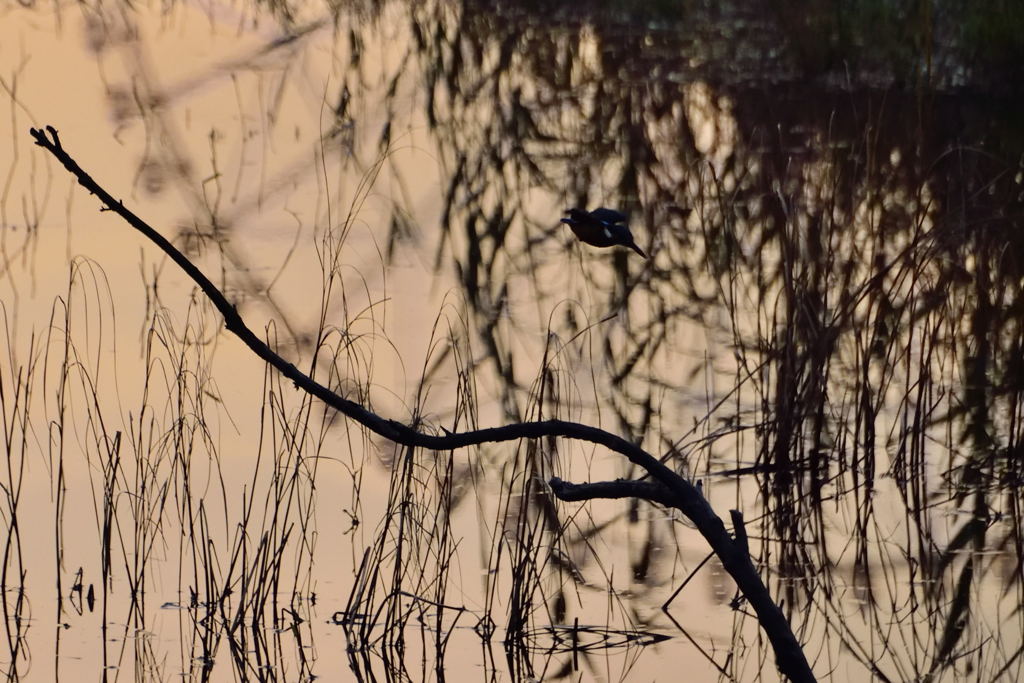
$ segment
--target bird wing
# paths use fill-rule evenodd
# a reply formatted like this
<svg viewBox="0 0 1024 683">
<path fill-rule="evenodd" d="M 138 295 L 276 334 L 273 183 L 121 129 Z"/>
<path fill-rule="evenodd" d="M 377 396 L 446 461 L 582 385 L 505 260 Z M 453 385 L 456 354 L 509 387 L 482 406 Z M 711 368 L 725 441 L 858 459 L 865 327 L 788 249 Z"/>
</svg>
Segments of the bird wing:
<svg viewBox="0 0 1024 683">
<path fill-rule="evenodd" d="M 623 223 L 627 221 L 627 217 L 619 211 L 603 207 L 599 207 L 590 212 L 591 217 L 609 225 L 613 225 L 617 223 Z"/>
</svg>

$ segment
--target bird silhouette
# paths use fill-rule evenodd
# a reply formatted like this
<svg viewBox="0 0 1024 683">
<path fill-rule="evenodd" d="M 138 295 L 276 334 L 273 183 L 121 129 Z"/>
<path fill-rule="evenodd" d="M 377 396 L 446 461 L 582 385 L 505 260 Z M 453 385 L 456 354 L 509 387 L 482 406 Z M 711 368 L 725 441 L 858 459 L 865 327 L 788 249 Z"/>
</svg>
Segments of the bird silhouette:
<svg viewBox="0 0 1024 683">
<path fill-rule="evenodd" d="M 598 247 L 609 247 L 619 245 L 631 248 L 641 256 L 647 258 L 646 254 L 637 245 L 630 230 L 626 224 L 627 217 L 618 211 L 602 207 L 589 212 L 576 208 L 566 209 L 567 217 L 562 218 L 560 222 L 567 224 L 582 242 Z"/>
</svg>

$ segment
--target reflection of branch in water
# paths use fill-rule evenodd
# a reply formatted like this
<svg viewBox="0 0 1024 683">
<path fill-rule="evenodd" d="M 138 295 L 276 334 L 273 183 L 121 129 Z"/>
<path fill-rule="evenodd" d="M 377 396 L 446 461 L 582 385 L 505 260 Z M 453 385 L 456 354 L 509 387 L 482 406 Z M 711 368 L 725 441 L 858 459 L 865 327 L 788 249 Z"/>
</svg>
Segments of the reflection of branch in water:
<svg viewBox="0 0 1024 683">
<path fill-rule="evenodd" d="M 314 380 L 276 353 L 245 324 L 237 310 L 205 275 L 165 238 L 102 188 L 64 151 L 55 128 L 47 127 L 46 132 L 32 128 L 31 133 L 37 144 L 47 150 L 73 174 L 81 185 L 157 246 L 196 283 L 225 319 L 225 326 L 258 356 L 303 390 L 379 435 L 404 446 L 439 451 L 447 451 L 480 444 L 548 437 L 558 437 L 598 444 L 624 456 L 647 471 L 657 482 L 657 489 L 646 483 L 620 482 L 597 486 L 604 497 L 619 484 L 634 495 L 649 490 L 662 504 L 670 504 L 683 512 L 708 542 L 753 608 L 775 650 L 777 663 L 781 671 L 795 681 L 814 681 L 814 676 L 800 646 L 779 606 L 774 603 L 749 556 L 730 535 L 699 490 L 645 450 L 619 436 L 591 426 L 560 420 L 525 422 L 461 432 L 444 431 L 443 435 L 430 434 L 394 420 L 381 417 Z M 555 493 L 565 490 L 565 482 L 554 479 L 550 482 Z"/>
<path fill-rule="evenodd" d="M 281 35 L 274 35 L 242 56 L 225 59 L 208 66 L 201 72 L 180 78 L 168 85 L 162 82 L 132 17 L 116 13 L 110 21 L 101 13 L 87 15 L 86 26 L 90 42 L 98 52 L 109 47 L 121 49 L 132 73 L 131 89 L 114 85 L 107 86 L 108 98 L 118 125 L 122 128 L 135 109 L 146 123 L 147 149 L 136 177 L 148 194 L 160 194 L 170 180 L 188 203 L 191 218 L 182 223 L 193 227 L 181 230 L 193 245 L 211 244 L 228 264 L 239 289 L 267 305 L 286 330 L 293 343 L 304 345 L 310 337 L 297 327 L 264 280 L 253 273 L 249 257 L 229 239 L 232 228 L 274 196 L 293 190 L 297 183 L 317 167 L 309 162 L 307 151 L 298 153 L 294 161 L 270 178 L 261 177 L 255 196 L 238 197 L 236 186 L 231 208 L 226 210 L 219 206 L 219 194 L 212 205 L 206 191 L 206 182 L 195 178 L 194 167 L 172 115 L 173 107 L 211 85 L 229 78 L 234 81 L 236 71 L 279 71 L 286 74 L 302 41 L 314 35 L 327 21 L 322 19 L 289 28 Z M 276 120 L 286 82 L 302 84 L 302 79 L 287 79 L 282 75 L 270 100 L 270 110 L 264 114 L 271 122 Z M 336 130 L 331 129 L 315 142 L 313 155 L 345 146 L 336 144 Z M 212 181 L 219 178 L 215 144 L 219 139 L 216 131 L 211 131 Z M 246 108 L 239 103 L 243 150 L 250 142 L 246 132 Z M 285 268 L 281 263 L 278 274 Z"/>
</svg>

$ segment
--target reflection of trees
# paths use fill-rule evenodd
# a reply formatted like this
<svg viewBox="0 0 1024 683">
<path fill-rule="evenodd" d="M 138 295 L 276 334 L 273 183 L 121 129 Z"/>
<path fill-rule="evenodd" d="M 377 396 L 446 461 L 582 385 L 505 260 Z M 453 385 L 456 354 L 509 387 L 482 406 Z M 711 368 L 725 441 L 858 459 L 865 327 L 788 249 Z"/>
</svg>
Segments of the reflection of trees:
<svg viewBox="0 0 1024 683">
<path fill-rule="evenodd" d="M 967 103 L 954 97 L 793 85 L 800 70 L 771 56 L 779 37 L 764 17 L 645 30 L 622 23 L 495 6 L 418 3 L 410 8 L 414 49 L 384 81 L 392 117 L 398 121 L 397 87 L 422 76 L 424 109 L 448 172 L 437 264 L 451 254 L 489 361 L 465 360 L 466 373 L 493 368 L 503 412 L 512 420 L 541 419 L 598 407 L 619 434 L 643 435 L 681 469 L 702 474 L 714 492 L 735 481 L 735 497 L 746 502 L 754 550 L 779 580 L 788 606 L 812 604 L 849 647 L 864 652 L 843 622 L 841 571 L 848 567 L 879 625 L 912 610 L 904 637 L 928 626 L 936 635 L 913 665 L 883 638 L 888 654 L 863 656 L 910 678 L 992 634 L 964 630 L 973 578 L 992 576 L 979 550 L 1004 552 L 1014 567 L 1005 580 L 1009 597 L 1019 596 L 1020 543 L 1013 487 L 1020 483 L 1020 183 L 1015 122 L 999 121 L 1000 104 Z M 337 39 L 350 43 L 342 79 L 326 97 L 335 118 L 322 136 L 262 183 L 260 196 L 219 203 L 231 192 L 201 175 L 167 117 L 167 107 L 236 67 L 293 73 L 303 41 L 320 22 L 286 32 L 251 55 L 187 82 L 158 89 L 142 58 L 134 88 L 110 87 L 110 105 L 118 123 L 137 107 L 154 142 L 140 166 L 139 183 L 156 195 L 173 182 L 186 195 L 198 240 L 232 262 L 239 292 L 261 299 L 273 285 L 247 274 L 247 260 L 230 238 L 233 226 L 263 210 L 262 200 L 308 180 L 311 159 L 348 155 L 364 125 L 373 50 L 364 50 L 387 12 L 378 6 L 359 9 L 365 21 Z M 539 484 L 567 459 L 554 443 L 529 447 L 506 467 L 516 491 L 503 499 L 503 524 L 518 531 L 515 568 L 527 572 L 546 563 L 576 580 L 594 526 L 544 556 L 559 518 Z M 615 204 L 630 211 L 640 244 L 655 256 L 646 264 L 624 252 L 595 252 L 575 247 L 556 219 L 565 205 Z M 633 566 L 640 591 L 658 585 L 651 559 L 672 529 L 668 520 L 651 521 L 634 507 L 639 549 Z M 550 329 L 537 380 L 528 324 L 534 317 Z M 385 253 L 413 231 L 415 221 L 396 210 Z M 510 630 L 524 632 L 535 608 L 528 583 Z M 131 46 L 135 33 L 116 28 L 89 34 L 97 51 L 114 38 Z M 564 621 L 569 585 L 548 602 L 552 622 Z M 889 592 L 894 584 L 911 595 L 906 609 Z M 390 123 L 379 135 L 382 150 L 392 138 Z M 319 91 L 309 100 L 313 112 L 323 105 Z M 488 563 L 504 557 L 497 542 Z"/>
<path fill-rule="evenodd" d="M 321 194 L 316 175 L 330 164 L 359 166 L 352 154 L 352 123 L 344 104 L 348 94 L 340 95 L 333 120 L 328 120 L 312 142 L 300 141 L 298 126 L 288 145 L 274 150 L 286 118 L 285 101 L 297 100 L 309 113 L 324 109 L 324 95 L 294 75 L 306 63 L 309 44 L 325 32 L 329 22 L 323 17 L 299 23 L 287 3 L 274 3 L 271 9 L 281 20 L 281 26 L 267 25 L 257 32 L 263 39 L 184 76 L 176 66 L 161 64 L 139 17 L 127 6 L 83 8 L 83 28 L 106 87 L 105 94 L 116 140 L 126 143 L 134 131 L 142 130 L 145 136 L 135 181 L 147 199 L 155 200 L 174 192 L 186 207 L 179 227 L 180 239 L 191 255 L 207 257 L 218 269 L 239 303 L 266 304 L 276 322 L 286 329 L 288 341 L 308 350 L 314 342 L 274 288 L 309 227 L 301 210 L 288 207 L 289 198 L 299 189 L 310 188 Z M 206 145 L 197 151 L 194 136 L 184 134 L 181 113 L 201 105 L 208 92 L 231 92 L 236 130 L 218 130 L 215 118 L 202 136 Z M 268 278 L 258 274 L 257 261 L 236 234 L 266 219 L 270 213 L 274 232 L 285 233 L 291 245 Z M 244 21 L 245 9 L 218 8 L 226 14 L 219 21 Z M 120 79 L 106 75 L 120 62 L 128 72 Z M 284 204 L 284 218 L 271 212 Z M 246 89 L 246 78 L 254 80 L 257 86 Z"/>
<path fill-rule="evenodd" d="M 501 326 L 511 286 L 530 287 L 537 301 L 594 301 L 594 310 L 630 313 L 589 329 L 602 352 L 600 373 L 623 433 L 644 434 L 677 457 L 682 422 L 665 413 L 685 406 L 694 377 L 682 362 L 692 324 L 703 325 L 728 353 L 711 350 L 718 377 L 736 385 L 714 415 L 726 428 L 702 427 L 706 442 L 690 453 L 718 480 L 755 481 L 762 516 L 760 559 L 783 579 L 787 605 L 815 602 L 829 619 L 843 614 L 837 565 L 875 574 L 868 593 L 882 624 L 903 607 L 892 594 L 877 594 L 871 587 L 897 582 L 929 608 L 913 619 L 913 629 L 931 628 L 936 635 L 913 664 L 895 642 L 870 659 L 915 677 L 951 664 L 955 653 L 994 634 L 964 630 L 972 577 L 986 573 L 977 551 L 995 549 L 1020 557 L 1017 523 L 990 528 L 998 520 L 1017 519 L 1017 504 L 1005 494 L 1019 481 L 1021 370 L 1021 185 L 1014 126 L 990 122 L 1002 104 L 941 95 L 913 96 L 855 86 L 841 92 L 802 85 L 762 86 L 757 74 L 721 69 L 729 36 L 711 44 L 601 21 L 546 23 L 536 16 L 495 15 L 495 7 L 421 5 L 414 12 L 414 31 L 426 80 L 428 112 L 451 170 L 444 225 L 474 313 L 507 392 L 514 392 L 514 325 Z M 656 253 L 648 265 L 622 254 L 585 253 L 577 279 L 550 278 L 552 263 L 572 260 L 553 245 L 566 241 L 549 206 L 536 209 L 537 188 L 551 192 L 567 205 L 618 204 L 630 210 L 643 247 Z M 551 330 L 569 340 L 586 325 L 568 312 Z M 830 628 L 849 643 L 854 638 L 838 618 Z M 880 512 L 875 501 L 882 495 L 902 513 Z M 893 528 L 901 530 L 896 549 L 887 548 Z"/>
</svg>

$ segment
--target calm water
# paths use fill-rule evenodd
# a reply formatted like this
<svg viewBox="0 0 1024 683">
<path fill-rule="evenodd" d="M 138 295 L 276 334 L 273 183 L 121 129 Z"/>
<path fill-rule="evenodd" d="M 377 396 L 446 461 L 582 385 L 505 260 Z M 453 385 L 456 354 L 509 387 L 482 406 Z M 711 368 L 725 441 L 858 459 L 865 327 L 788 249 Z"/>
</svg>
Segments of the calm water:
<svg viewBox="0 0 1024 683">
<path fill-rule="evenodd" d="M 0 13 L 3 165 L 0 384 L 7 467 L 1 473 L 6 644 L 0 658 L 10 679 L 64 678 L 354 680 L 777 680 L 773 654 L 754 617 L 699 535 L 679 513 L 628 499 L 559 503 L 545 484 L 553 476 L 577 482 L 642 477 L 625 459 L 588 444 L 546 439 L 438 453 L 399 448 L 328 412 L 249 354 L 172 262 L 83 191 L 28 135 L 29 126 L 53 125 L 81 167 L 191 256 L 273 346 L 320 381 L 381 414 L 437 433 L 554 417 L 586 423 L 632 439 L 699 484 L 719 515 L 742 511 L 753 558 L 822 680 L 1020 679 L 1022 615 L 1020 506 L 1024 273 L 1021 105 L 997 30 L 977 17 L 877 17 L 716 9 L 656 7 L 641 17 L 619 9 L 431 3 L 254 7 L 183 2 L 155 7 L 11 6 Z M 627 250 L 582 246 L 558 220 L 567 206 L 621 208 L 649 261 Z"/>
</svg>

